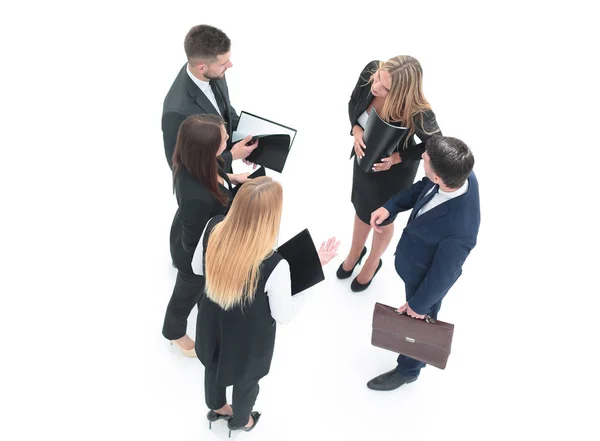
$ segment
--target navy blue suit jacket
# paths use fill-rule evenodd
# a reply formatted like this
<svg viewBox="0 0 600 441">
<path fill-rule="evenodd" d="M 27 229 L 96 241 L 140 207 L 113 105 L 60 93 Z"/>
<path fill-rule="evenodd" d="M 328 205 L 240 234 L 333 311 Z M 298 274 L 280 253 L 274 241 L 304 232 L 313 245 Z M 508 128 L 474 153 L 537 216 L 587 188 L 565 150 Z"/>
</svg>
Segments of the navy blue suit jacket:
<svg viewBox="0 0 600 441">
<path fill-rule="evenodd" d="M 411 308 L 418 314 L 429 314 L 432 310 L 443 298 L 462 273 L 462 266 L 467 257 L 476 244 L 480 221 L 480 211 L 478 181 L 472 172 L 468 179 L 468 191 L 460 196 L 446 201 L 409 222 L 405 228 L 396 249 L 395 260 L 396 271 L 403 280 L 407 288 L 407 300 Z M 435 184 L 426 177 L 390 199 L 384 206 L 392 216 L 400 212 L 410 210 Z"/>
</svg>

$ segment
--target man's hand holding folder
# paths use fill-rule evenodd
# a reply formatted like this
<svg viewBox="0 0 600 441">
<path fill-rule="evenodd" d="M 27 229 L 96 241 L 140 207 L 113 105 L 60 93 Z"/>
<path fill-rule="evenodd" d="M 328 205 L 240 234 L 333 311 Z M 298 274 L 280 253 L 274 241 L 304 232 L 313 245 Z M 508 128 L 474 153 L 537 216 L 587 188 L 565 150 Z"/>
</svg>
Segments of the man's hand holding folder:
<svg viewBox="0 0 600 441">
<path fill-rule="evenodd" d="M 240 115 L 240 119 L 236 130 L 232 135 L 234 139 L 249 142 L 254 139 L 260 140 L 260 146 L 247 156 L 245 161 L 263 166 L 279 173 L 283 171 L 288 155 L 296 135 L 296 130 L 292 128 L 283 125 L 252 114 L 248 112 L 242 111 Z"/>
<path fill-rule="evenodd" d="M 251 140 L 246 144 L 248 146 L 256 144 L 255 148 L 258 147 L 258 143 L 259 141 L 257 137 L 256 136 L 252 136 Z M 247 165 L 252 165 L 252 169 L 255 170 L 258 165 L 258 164 L 251 162 L 246 159 L 243 159 L 243 163 Z"/>
<path fill-rule="evenodd" d="M 232 157 L 233 160 L 240 159 L 245 160 L 258 146 L 258 139 L 252 145 L 247 143 L 252 140 L 252 135 L 249 135 L 244 138 L 233 145 L 231 149 Z"/>
</svg>

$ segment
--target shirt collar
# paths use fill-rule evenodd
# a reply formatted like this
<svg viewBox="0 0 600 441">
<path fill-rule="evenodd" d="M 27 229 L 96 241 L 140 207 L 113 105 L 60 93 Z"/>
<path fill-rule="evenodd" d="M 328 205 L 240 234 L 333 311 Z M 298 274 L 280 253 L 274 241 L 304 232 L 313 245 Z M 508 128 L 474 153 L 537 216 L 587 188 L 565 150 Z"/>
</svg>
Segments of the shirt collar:
<svg viewBox="0 0 600 441">
<path fill-rule="evenodd" d="M 210 90 L 210 82 L 208 81 L 204 81 L 199 79 L 195 76 L 192 73 L 189 69 L 189 65 L 186 65 L 186 71 L 190 78 L 205 95 L 209 88 Z"/>
<path fill-rule="evenodd" d="M 437 192 L 446 199 L 452 199 L 460 196 L 466 193 L 468 189 L 468 179 L 467 179 L 460 188 L 452 192 L 448 192 L 444 191 L 440 188 Z"/>
</svg>

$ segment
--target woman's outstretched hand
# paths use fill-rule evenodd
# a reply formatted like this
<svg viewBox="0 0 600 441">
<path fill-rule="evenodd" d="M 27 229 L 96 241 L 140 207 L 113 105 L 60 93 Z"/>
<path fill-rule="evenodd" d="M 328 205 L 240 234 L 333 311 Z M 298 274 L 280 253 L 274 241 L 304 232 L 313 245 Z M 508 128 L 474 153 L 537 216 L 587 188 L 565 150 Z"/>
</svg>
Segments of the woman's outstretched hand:
<svg viewBox="0 0 600 441">
<path fill-rule="evenodd" d="M 336 241 L 336 237 L 330 237 L 327 241 L 322 243 L 318 253 L 321 264 L 323 266 L 330 262 L 337 254 L 337 252 L 340 242 Z"/>
</svg>

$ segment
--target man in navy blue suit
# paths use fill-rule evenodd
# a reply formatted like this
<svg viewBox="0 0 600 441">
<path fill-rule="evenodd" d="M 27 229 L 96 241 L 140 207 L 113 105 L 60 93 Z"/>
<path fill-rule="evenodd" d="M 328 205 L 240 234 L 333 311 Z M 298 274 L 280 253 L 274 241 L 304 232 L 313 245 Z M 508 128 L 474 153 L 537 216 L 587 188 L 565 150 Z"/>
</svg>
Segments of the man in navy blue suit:
<svg viewBox="0 0 600 441">
<path fill-rule="evenodd" d="M 480 211 L 478 183 L 473 171 L 474 157 L 467 145 L 458 139 L 450 137 L 434 136 L 427 142 L 426 150 L 422 155 L 426 177 L 392 198 L 382 207 L 372 213 L 370 222 L 376 233 L 382 230 L 377 226 L 391 215 L 413 209 L 396 249 L 395 266 L 397 272 L 404 282 L 407 302 L 397 310 L 417 319 L 424 319 L 427 314 L 435 319 L 440 309 L 442 300 L 462 273 L 462 266 L 470 252 L 476 245 L 480 221 Z M 384 391 L 393 390 L 405 384 L 415 381 L 425 363 L 400 354 L 397 367 L 370 380 L 367 385 L 370 389 Z"/>
</svg>

